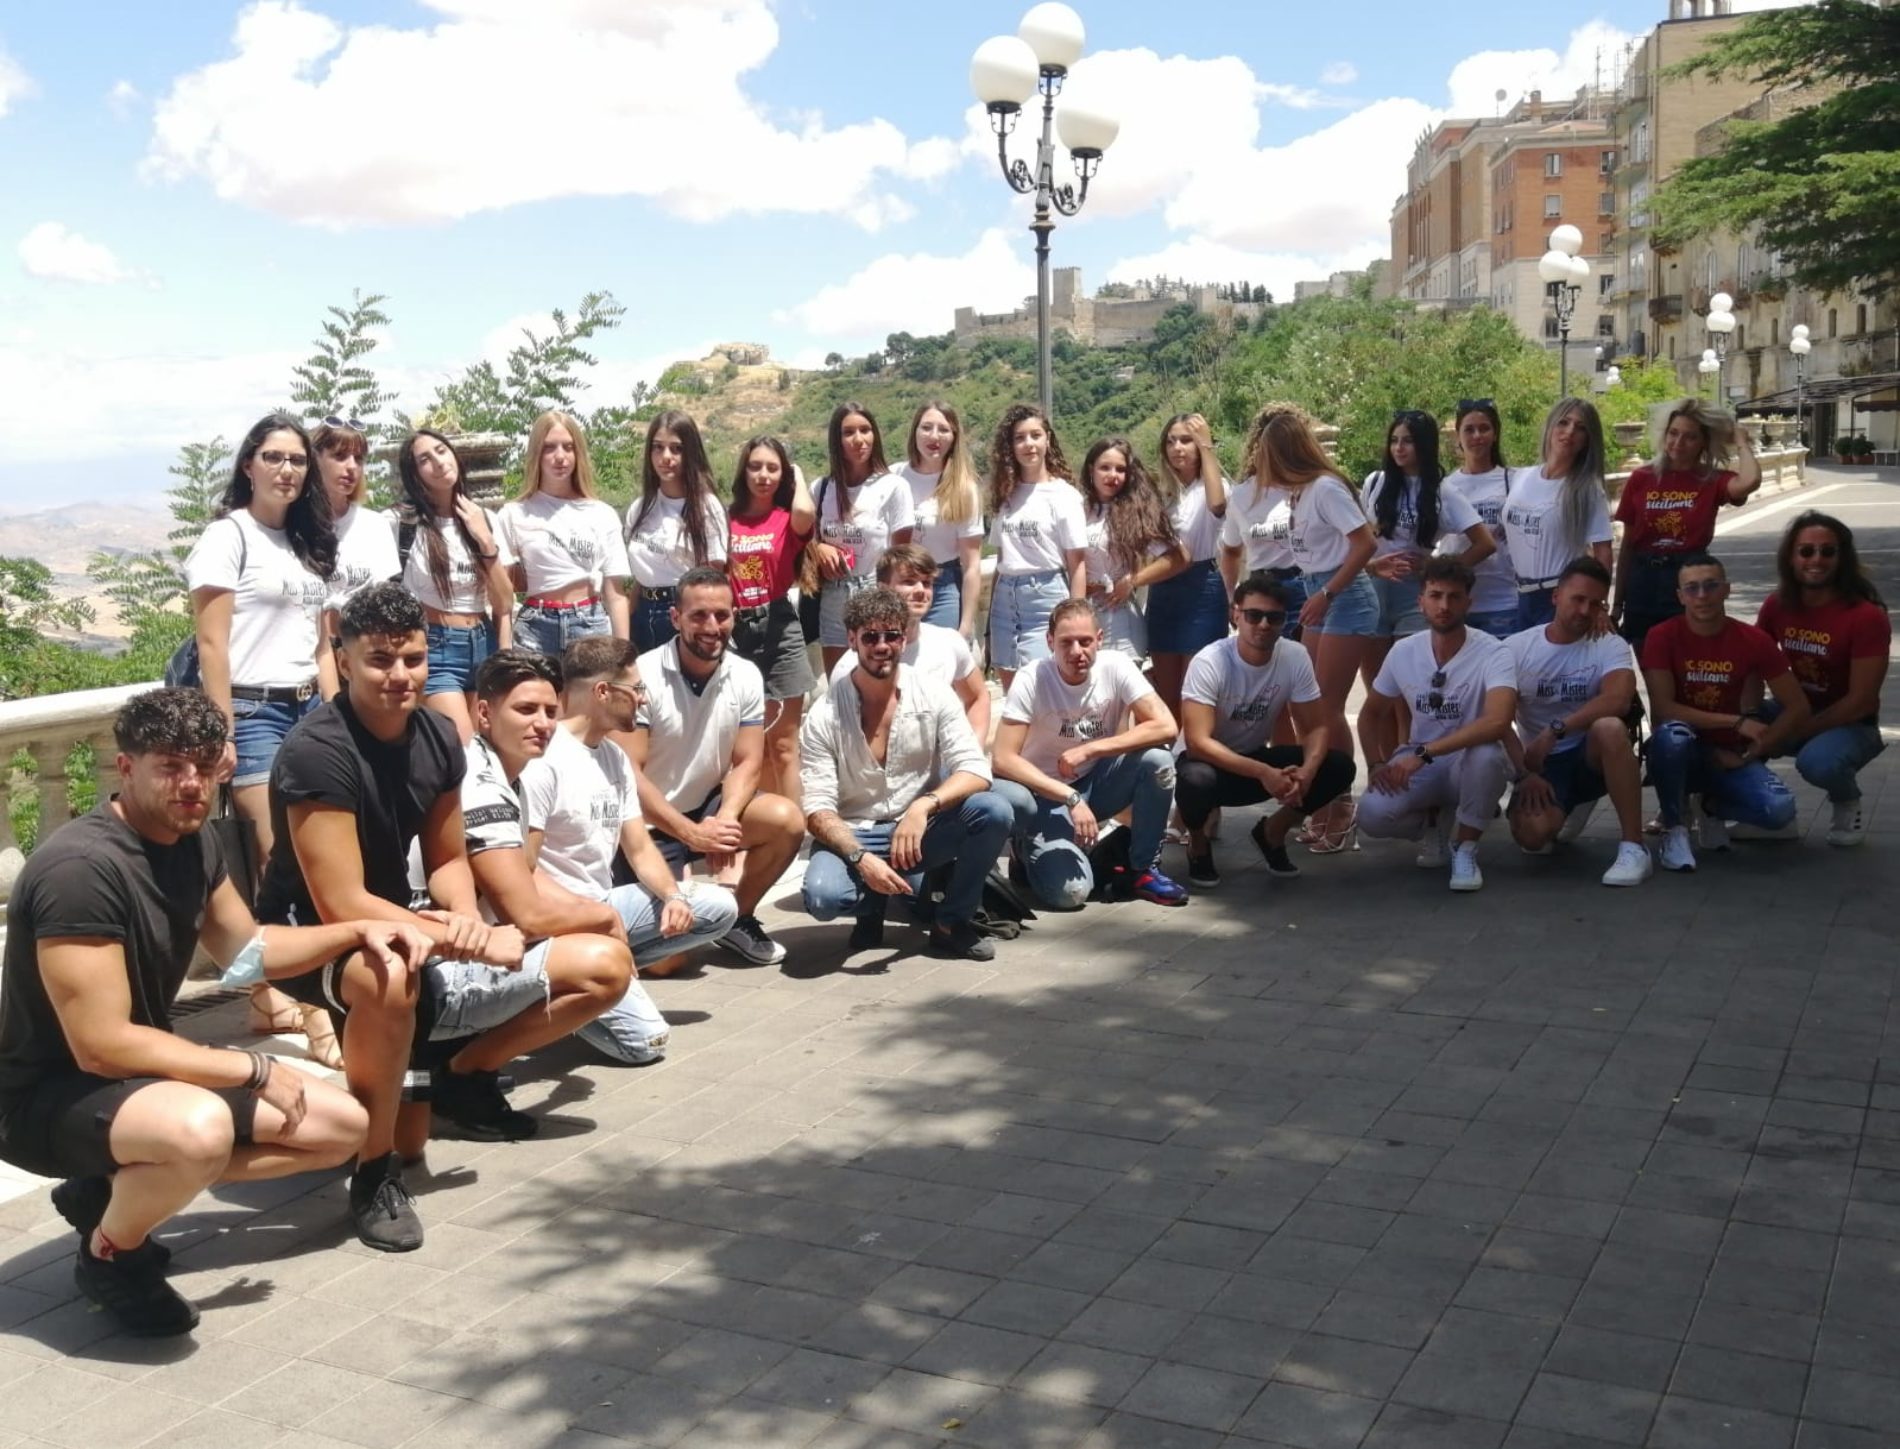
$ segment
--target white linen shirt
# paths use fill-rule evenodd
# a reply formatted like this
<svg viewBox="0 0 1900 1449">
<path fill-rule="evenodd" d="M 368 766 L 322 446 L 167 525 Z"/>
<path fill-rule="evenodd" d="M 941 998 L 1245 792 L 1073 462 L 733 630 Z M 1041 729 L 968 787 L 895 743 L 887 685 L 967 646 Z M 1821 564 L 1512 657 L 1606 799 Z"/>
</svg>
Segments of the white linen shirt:
<svg viewBox="0 0 1900 1449">
<path fill-rule="evenodd" d="M 874 757 L 862 726 L 861 699 L 852 675 L 836 682 L 806 717 L 800 733 L 801 777 L 805 812 L 833 811 L 854 828 L 896 821 L 917 798 L 959 771 L 992 781 L 991 765 L 970 727 L 961 702 L 948 687 L 899 664 L 897 674 L 897 699 L 882 766 Z"/>
</svg>

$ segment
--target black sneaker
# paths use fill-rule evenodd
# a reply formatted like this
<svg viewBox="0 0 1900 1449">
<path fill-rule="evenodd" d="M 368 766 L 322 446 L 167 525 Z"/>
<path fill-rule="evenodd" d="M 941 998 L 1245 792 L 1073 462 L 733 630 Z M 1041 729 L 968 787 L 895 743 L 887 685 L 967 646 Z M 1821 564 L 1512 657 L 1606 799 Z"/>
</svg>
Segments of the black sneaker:
<svg viewBox="0 0 1900 1449">
<path fill-rule="evenodd" d="M 455 1072 L 445 1067 L 433 1072 L 431 1104 L 435 1116 L 454 1124 L 467 1138 L 484 1141 L 517 1141 L 532 1138 L 538 1133 L 538 1119 L 510 1107 L 499 1081 L 498 1071 Z"/>
<path fill-rule="evenodd" d="M 995 958 L 995 944 L 970 922 L 962 921 L 945 928 L 934 928 L 928 933 L 927 950 L 932 957 L 978 961 L 989 961 Z"/>
<path fill-rule="evenodd" d="M 849 951 L 856 952 L 879 949 L 884 945 L 885 919 L 883 912 L 874 915 L 860 916 L 855 921 L 849 939 Z"/>
<path fill-rule="evenodd" d="M 1190 885 L 1197 889 L 1211 889 L 1219 887 L 1221 883 L 1221 878 L 1211 850 L 1201 855 L 1189 855 L 1187 865 L 1187 874 Z"/>
<path fill-rule="evenodd" d="M 111 1198 L 111 1178 L 103 1176 L 92 1176 L 64 1180 L 54 1187 L 51 1194 L 52 1205 L 87 1243 L 102 1220 Z M 170 1248 L 153 1238 L 148 1238 L 147 1245 L 161 1266 L 169 1263 L 172 1255 Z"/>
<path fill-rule="evenodd" d="M 1293 861 L 1283 842 L 1277 845 L 1270 843 L 1266 835 L 1266 821 L 1260 820 L 1253 828 L 1251 836 L 1262 856 L 1270 875 L 1287 878 L 1300 876 L 1300 869 Z"/>
<path fill-rule="evenodd" d="M 81 1294 L 115 1318 L 121 1332 L 134 1337 L 165 1337 L 188 1333 L 199 1324 L 199 1311 L 170 1285 L 164 1275 L 164 1264 L 149 1242 L 105 1260 L 93 1256 L 89 1240 L 82 1243 L 75 1263 L 74 1280 Z"/>
<path fill-rule="evenodd" d="M 349 1183 L 349 1211 L 359 1240 L 368 1247 L 384 1252 L 408 1252 L 422 1247 L 423 1228 L 415 1207 L 415 1200 L 402 1181 L 400 1157 L 393 1152 L 386 1157 L 359 1164 Z"/>
<path fill-rule="evenodd" d="M 745 915 L 738 918 L 727 934 L 720 938 L 718 944 L 754 965 L 774 965 L 784 961 L 787 949 L 772 939 L 755 915 Z"/>
</svg>

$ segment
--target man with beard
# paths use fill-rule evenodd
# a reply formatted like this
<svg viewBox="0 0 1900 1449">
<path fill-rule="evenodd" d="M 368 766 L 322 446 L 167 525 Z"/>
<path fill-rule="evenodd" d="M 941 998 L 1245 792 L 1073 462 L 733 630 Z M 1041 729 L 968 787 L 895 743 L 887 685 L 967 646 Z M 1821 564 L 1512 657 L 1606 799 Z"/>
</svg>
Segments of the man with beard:
<svg viewBox="0 0 1900 1449">
<path fill-rule="evenodd" d="M 1009 804 L 991 789 L 991 768 L 954 692 L 900 662 L 911 618 L 903 598 L 879 585 L 856 594 L 846 605 L 843 622 L 858 664 L 820 700 L 801 728 L 802 788 L 814 845 L 803 885 L 804 905 L 821 922 L 853 912 L 852 950 L 874 949 L 882 943 L 887 903 L 894 897 L 915 899 L 926 873 L 951 867 L 941 900 L 935 903 L 926 947 L 932 956 L 983 961 L 994 959 L 994 945 L 973 925 L 985 878 L 996 860 L 1013 818 Z"/>
<path fill-rule="evenodd" d="M 677 636 L 638 657 L 637 672 L 646 690 L 635 711 L 633 733 L 620 739 L 637 770 L 640 809 L 667 864 L 675 871 L 700 858 L 716 874 L 744 854 L 735 892 L 738 917 L 719 943 L 752 964 L 772 965 L 784 960 L 784 948 L 771 939 L 755 915 L 759 902 L 795 857 L 804 834 L 803 818 L 789 799 L 757 789 L 765 761 L 765 692 L 760 669 L 729 649 L 735 616 L 733 588 L 724 570 L 700 566 L 681 576 L 670 616 Z M 676 966 L 678 957 L 643 969 L 662 976 Z"/>
<path fill-rule="evenodd" d="M 429 949 L 421 933 L 398 921 L 354 920 L 319 926 L 259 928 L 230 877 L 217 839 L 201 832 L 223 778 L 227 730 L 223 714 L 197 689 L 167 688 L 140 694 L 123 707 L 114 721 L 119 792 L 44 841 L 24 867 L 9 902 L 4 974 L 0 976 L 0 1158 L 31 1173 L 61 1177 L 52 1204 L 81 1236 L 73 1275 L 81 1292 L 134 1337 L 190 1332 L 199 1312 L 164 1279 L 170 1252 L 149 1235 L 215 1183 L 256 1181 L 336 1167 L 357 1153 L 370 1123 L 363 1107 L 342 1090 L 262 1053 L 195 1044 L 172 1033 L 169 1010 L 199 944 L 220 964 L 275 978 L 342 956 L 388 978 L 407 981 Z"/>
<path fill-rule="evenodd" d="M 1372 684 L 1365 707 L 1367 748 L 1378 756 L 1368 761 L 1370 788 L 1361 801 L 1357 824 L 1367 837 L 1419 840 L 1435 811 L 1448 823 L 1437 828 L 1452 839 L 1450 889 L 1477 892 L 1484 882 L 1477 858 L 1478 840 L 1496 812 L 1510 765 L 1502 742 L 1511 729 L 1516 702 L 1516 671 L 1510 651 L 1501 640 L 1465 628 L 1475 575 L 1454 558 L 1433 558 L 1421 570 L 1421 610 L 1429 629 L 1397 642 Z M 1398 741 L 1399 701 L 1410 707 L 1411 727 L 1407 742 Z M 1420 864 L 1438 864 L 1436 852 L 1421 853 Z"/>
</svg>

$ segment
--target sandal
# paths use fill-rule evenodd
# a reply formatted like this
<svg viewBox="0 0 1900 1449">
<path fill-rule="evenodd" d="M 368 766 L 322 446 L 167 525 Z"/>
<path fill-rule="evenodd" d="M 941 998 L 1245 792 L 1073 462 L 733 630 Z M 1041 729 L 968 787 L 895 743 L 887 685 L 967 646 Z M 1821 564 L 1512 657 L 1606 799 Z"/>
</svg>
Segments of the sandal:
<svg viewBox="0 0 1900 1449">
<path fill-rule="evenodd" d="M 267 982 L 260 982 L 250 989 L 247 1028 L 254 1035 L 271 1035 L 297 1032 L 302 1025 L 299 1004 L 277 991 Z"/>
<path fill-rule="evenodd" d="M 343 1070 L 343 1055 L 333 1022 L 326 1008 L 297 1002 L 278 992 L 267 983 L 260 983 L 250 991 L 248 1029 L 258 1035 L 303 1035 L 306 1042 L 306 1054 L 313 1061 L 331 1070 Z"/>
<path fill-rule="evenodd" d="M 306 1054 L 311 1060 L 330 1070 L 340 1072 L 344 1069 L 343 1053 L 329 1010 L 320 1006 L 299 1004 L 301 1029 L 306 1041 Z"/>
<path fill-rule="evenodd" d="M 1357 849 L 1357 811 L 1356 802 L 1344 802 L 1343 823 L 1333 824 L 1319 832 L 1319 837 L 1307 846 L 1310 853 L 1325 855 Z M 1334 821 L 1338 821 L 1342 812 L 1335 808 L 1330 813 Z"/>
</svg>

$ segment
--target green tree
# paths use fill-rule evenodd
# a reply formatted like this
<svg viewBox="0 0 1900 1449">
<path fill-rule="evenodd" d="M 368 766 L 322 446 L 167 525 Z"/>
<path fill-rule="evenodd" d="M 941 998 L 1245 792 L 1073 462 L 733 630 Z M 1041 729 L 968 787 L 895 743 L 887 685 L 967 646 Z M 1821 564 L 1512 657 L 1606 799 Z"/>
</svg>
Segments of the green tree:
<svg viewBox="0 0 1900 1449">
<path fill-rule="evenodd" d="M 93 619 L 92 609 L 82 601 L 61 599 L 53 592 L 51 571 L 38 560 L 0 556 L 0 698 L 15 698 L 88 685 L 82 652 L 43 637 L 51 629 L 81 629 Z"/>
<path fill-rule="evenodd" d="M 412 422 L 451 431 L 493 431 L 524 439 L 536 416 L 551 409 L 578 413 L 577 399 L 584 385 L 579 373 L 599 360 L 586 346 L 595 336 L 618 327 L 626 309 L 607 291 L 584 294 L 573 317 L 558 309 L 551 313 L 552 330 L 544 333 L 524 327 L 521 340 L 510 349 L 501 370 L 483 360 L 438 389 L 429 407 Z M 648 400 L 636 394 L 636 407 Z"/>
<path fill-rule="evenodd" d="M 1672 362 L 1665 359 L 1646 359 L 1631 357 L 1617 361 L 1619 381 L 1606 389 L 1596 401 L 1605 426 L 1634 422 L 1647 422 L 1651 405 L 1679 400 L 1685 394 Z"/>
<path fill-rule="evenodd" d="M 1822 291 L 1856 289 L 1882 295 L 1900 280 L 1900 144 L 1900 8 L 1843 0 L 1821 0 L 1815 4 L 1761 12 L 1671 71 L 1678 78 L 1744 76 L 1768 88 L 1811 87 L 1813 103 L 1766 121 L 1730 121 L 1721 151 L 1689 159 L 1655 195 L 1659 245 L 1715 230 L 1748 231 L 1785 260 L 1796 283 Z"/>
<path fill-rule="evenodd" d="M 384 391 L 363 360 L 379 345 L 373 331 L 390 323 L 380 305 L 388 300 L 382 293 L 365 296 L 356 288 L 347 307 L 329 306 L 311 356 L 292 370 L 291 400 L 308 417 L 321 419 L 330 416 L 357 420 L 374 427 L 378 415 L 394 396 Z"/>
</svg>

